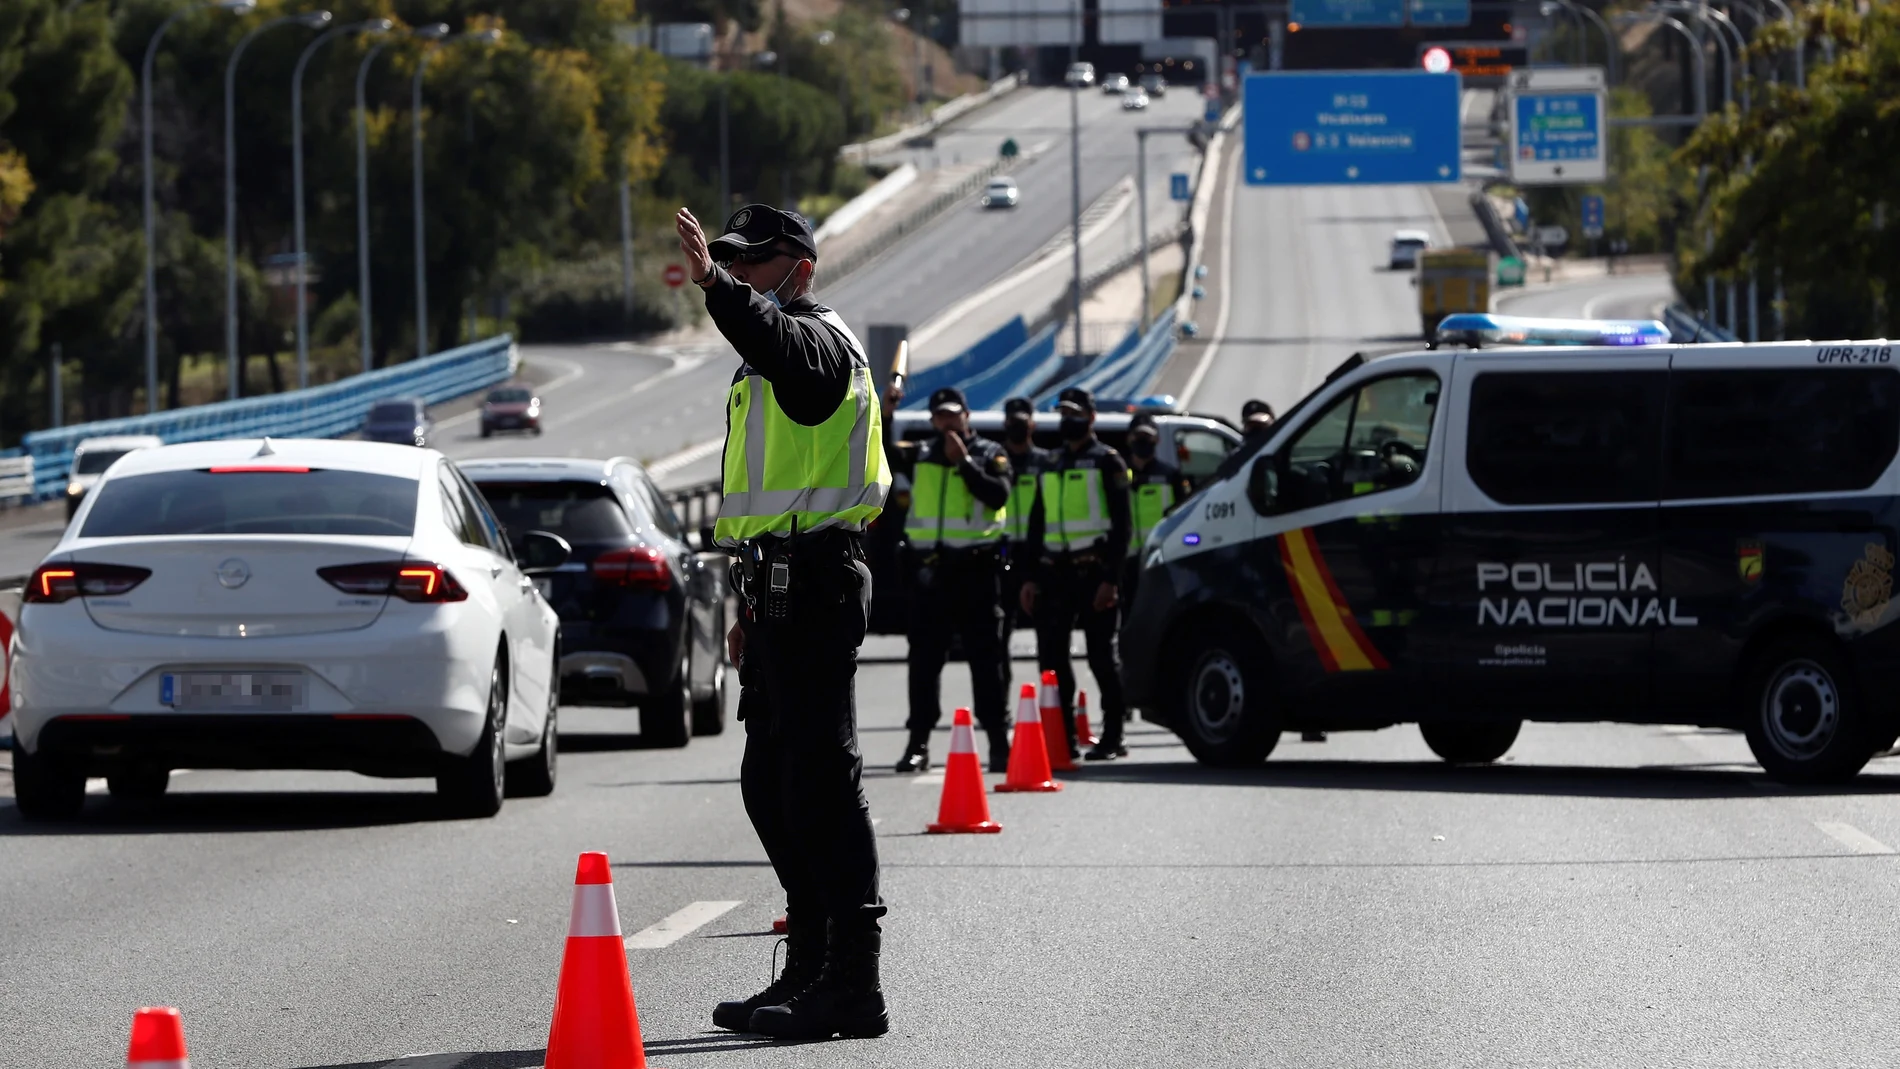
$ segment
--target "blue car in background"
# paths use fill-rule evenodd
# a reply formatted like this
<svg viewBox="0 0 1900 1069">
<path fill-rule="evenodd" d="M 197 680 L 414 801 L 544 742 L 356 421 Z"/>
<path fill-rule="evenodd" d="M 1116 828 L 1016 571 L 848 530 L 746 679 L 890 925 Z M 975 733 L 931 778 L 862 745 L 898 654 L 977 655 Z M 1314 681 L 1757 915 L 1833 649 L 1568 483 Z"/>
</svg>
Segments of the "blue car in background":
<svg viewBox="0 0 1900 1069">
<path fill-rule="evenodd" d="M 373 402 L 367 414 L 359 436 L 366 441 L 412 445 L 420 447 L 428 446 L 433 425 L 428 416 L 426 402 L 419 397 L 385 399 Z"/>
</svg>

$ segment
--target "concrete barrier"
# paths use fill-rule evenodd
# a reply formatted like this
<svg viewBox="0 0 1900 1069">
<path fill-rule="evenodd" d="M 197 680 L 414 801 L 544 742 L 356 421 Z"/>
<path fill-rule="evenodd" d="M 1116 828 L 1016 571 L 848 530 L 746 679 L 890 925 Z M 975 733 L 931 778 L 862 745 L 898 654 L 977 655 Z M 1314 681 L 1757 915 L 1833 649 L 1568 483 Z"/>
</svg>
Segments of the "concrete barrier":
<svg viewBox="0 0 1900 1069">
<path fill-rule="evenodd" d="M 813 234 L 821 249 L 827 240 L 840 236 L 854 226 L 868 213 L 887 202 L 900 191 L 914 183 L 919 173 L 913 164 L 907 162 L 838 209 Z"/>
</svg>

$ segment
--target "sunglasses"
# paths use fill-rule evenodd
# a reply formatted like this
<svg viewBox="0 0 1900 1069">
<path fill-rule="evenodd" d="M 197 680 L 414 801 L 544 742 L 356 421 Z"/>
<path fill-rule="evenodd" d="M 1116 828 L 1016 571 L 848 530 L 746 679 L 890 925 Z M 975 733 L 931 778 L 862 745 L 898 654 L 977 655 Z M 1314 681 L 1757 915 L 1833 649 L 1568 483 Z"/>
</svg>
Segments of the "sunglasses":
<svg viewBox="0 0 1900 1069">
<path fill-rule="evenodd" d="M 762 265 L 782 257 L 795 255 L 779 248 L 768 248 L 761 250 L 743 253 L 735 257 L 732 262 L 740 263 L 748 265 Z"/>
</svg>

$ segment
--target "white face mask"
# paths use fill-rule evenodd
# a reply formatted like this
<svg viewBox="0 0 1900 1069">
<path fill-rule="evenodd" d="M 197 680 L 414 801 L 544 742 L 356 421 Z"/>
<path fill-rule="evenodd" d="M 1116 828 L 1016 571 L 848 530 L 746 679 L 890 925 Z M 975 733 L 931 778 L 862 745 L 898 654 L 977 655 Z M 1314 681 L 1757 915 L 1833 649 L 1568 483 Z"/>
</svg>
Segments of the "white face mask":
<svg viewBox="0 0 1900 1069">
<path fill-rule="evenodd" d="M 785 286 L 794 280 L 797 263 L 796 261 L 793 269 L 779 285 L 772 290 L 763 292 L 762 296 L 776 307 L 783 308 L 783 301 L 780 292 Z"/>
</svg>

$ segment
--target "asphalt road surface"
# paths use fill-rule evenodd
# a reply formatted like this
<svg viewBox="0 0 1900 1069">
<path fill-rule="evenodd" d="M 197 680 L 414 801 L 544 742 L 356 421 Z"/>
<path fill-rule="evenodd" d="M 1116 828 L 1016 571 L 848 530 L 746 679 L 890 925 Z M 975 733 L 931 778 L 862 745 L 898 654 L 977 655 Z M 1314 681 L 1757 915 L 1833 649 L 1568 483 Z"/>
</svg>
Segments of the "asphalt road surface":
<svg viewBox="0 0 1900 1069">
<path fill-rule="evenodd" d="M 1290 735 L 1261 769 L 1207 770 L 1153 725 L 1135 724 L 1130 761 L 1071 774 L 1060 795 L 991 795 L 1000 836 L 926 837 L 941 787 L 887 773 L 902 744 L 903 665 L 877 660 L 861 669 L 862 735 L 888 904 L 884 979 L 895 1029 L 884 1039 L 785 1047 L 710 1030 L 710 1005 L 765 983 L 782 897 L 744 818 L 736 778 L 743 737 L 737 729 L 679 750 L 626 749 L 627 712 L 566 709 L 560 787 L 548 800 L 511 800 L 494 821 L 441 820 L 422 781 L 376 781 L 346 774 L 187 772 L 159 804 L 125 807 L 98 796 L 74 826 L 25 826 L 0 796 L 0 1000 L 8 1020 L 0 1067 L 117 1065 L 133 1007 L 164 1003 L 182 1008 L 195 1065 L 255 1069 L 525 1069 L 542 1063 L 577 853 L 600 848 L 611 855 L 623 929 L 632 936 L 693 905 L 708 920 L 665 945 L 628 949 L 649 1061 L 660 1066 L 1314 1066 L 1843 1066 L 1888 1064 L 1893 844 L 1900 844 L 1899 775 L 1882 760 L 1846 790 L 1793 792 L 1765 782 L 1734 735 L 1685 729 L 1531 725 L 1502 765 L 1462 770 L 1436 762 L 1410 726 L 1304 744 Z M 951 671 L 945 699 L 964 701 L 968 678 Z M 873 639 L 873 656 L 901 648 Z"/>
</svg>

